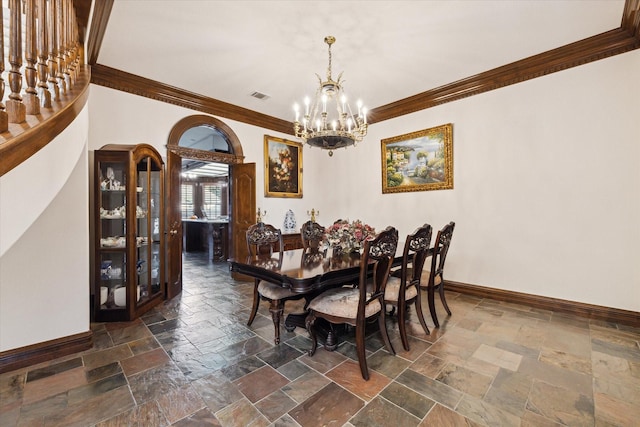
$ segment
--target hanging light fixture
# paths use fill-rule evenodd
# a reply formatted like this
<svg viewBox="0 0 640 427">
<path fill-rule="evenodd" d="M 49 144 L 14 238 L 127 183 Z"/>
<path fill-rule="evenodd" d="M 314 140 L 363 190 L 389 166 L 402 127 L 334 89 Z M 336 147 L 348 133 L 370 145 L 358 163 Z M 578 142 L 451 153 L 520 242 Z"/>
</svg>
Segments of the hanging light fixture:
<svg viewBox="0 0 640 427">
<path fill-rule="evenodd" d="M 300 122 L 301 111 L 298 104 L 294 104 L 295 118 L 294 127 L 295 135 L 311 146 L 329 150 L 329 156 L 333 156 L 333 149 L 354 145 L 362 140 L 367 133 L 367 127 L 366 108 L 362 107 L 362 102 L 358 101 L 356 115 L 352 112 L 341 84 L 342 73 L 338 76 L 337 81 L 332 80 L 331 69 L 331 45 L 337 40 L 332 36 L 328 36 L 323 39 L 328 46 L 329 60 L 326 81 L 322 81 L 321 77 L 317 74 L 319 85 L 313 103 L 307 96 L 304 101 L 304 111 Z"/>
</svg>

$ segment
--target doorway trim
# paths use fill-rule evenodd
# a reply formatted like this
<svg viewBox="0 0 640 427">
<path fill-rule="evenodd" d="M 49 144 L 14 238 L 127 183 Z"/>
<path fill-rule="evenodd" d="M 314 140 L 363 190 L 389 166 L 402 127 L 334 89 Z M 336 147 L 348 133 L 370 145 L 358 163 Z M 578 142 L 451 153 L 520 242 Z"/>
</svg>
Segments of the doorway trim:
<svg viewBox="0 0 640 427">
<path fill-rule="evenodd" d="M 177 208 L 180 204 L 180 175 L 183 158 L 192 159 L 231 165 L 244 163 L 244 157 L 242 147 L 238 137 L 231 128 L 217 118 L 205 115 L 192 115 L 179 120 L 172 128 L 168 136 L 167 149 L 166 197 L 169 202 L 165 204 L 166 208 L 166 255 L 167 300 L 173 298 L 182 291 L 182 220 L 181 211 Z M 199 125 L 214 128 L 224 134 L 230 146 L 231 153 L 214 152 L 183 147 L 179 145 L 180 138 L 188 130 Z M 233 230 L 229 230 L 228 236 L 232 238 L 230 247 L 234 247 Z M 230 191 L 234 191 L 233 187 Z"/>
<path fill-rule="evenodd" d="M 205 115 L 192 115 L 184 118 L 177 122 L 171 130 L 168 139 L 167 150 L 186 158 L 213 162 L 230 164 L 243 163 L 244 157 L 242 147 L 238 138 L 231 128 L 221 121 L 213 117 Z M 231 149 L 232 153 L 225 153 L 213 152 L 188 148 L 179 146 L 179 140 L 188 129 L 199 126 L 205 126 L 214 127 L 224 133 L 231 145 Z"/>
</svg>

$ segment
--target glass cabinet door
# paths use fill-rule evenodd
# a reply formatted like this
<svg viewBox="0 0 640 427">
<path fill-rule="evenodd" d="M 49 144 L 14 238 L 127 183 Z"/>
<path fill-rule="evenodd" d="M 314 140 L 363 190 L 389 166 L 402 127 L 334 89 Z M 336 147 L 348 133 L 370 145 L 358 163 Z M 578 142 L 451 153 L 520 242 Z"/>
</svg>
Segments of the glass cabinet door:
<svg viewBox="0 0 640 427">
<path fill-rule="evenodd" d="M 126 165 L 122 162 L 103 161 L 97 164 L 100 176 L 100 191 L 97 200 L 99 212 L 99 221 L 96 228 L 99 239 L 99 284 L 100 309 L 115 309 L 126 306 L 126 290 L 125 286 L 127 277 L 126 268 L 126 210 L 127 206 L 126 189 L 127 182 Z"/>
<path fill-rule="evenodd" d="M 161 166 L 151 158 L 147 157 L 139 162 L 137 166 L 138 171 L 136 220 L 137 252 L 138 258 L 136 267 L 137 271 L 137 286 L 138 304 L 142 304 L 157 295 L 161 290 L 160 282 L 161 236 L 160 206 L 161 186 Z"/>
<path fill-rule="evenodd" d="M 161 210 L 162 205 L 161 194 L 161 181 L 164 179 L 160 172 L 160 165 L 155 164 L 152 160 L 152 167 L 150 173 L 150 186 L 151 190 L 150 195 L 149 215 L 150 237 L 150 247 L 151 265 L 150 276 L 151 294 L 155 295 L 162 292 L 161 279 L 164 280 L 164 274 L 161 274 L 161 258 L 163 258 L 162 249 L 162 232 L 161 228 L 163 224 L 161 220 L 162 211 Z"/>
</svg>

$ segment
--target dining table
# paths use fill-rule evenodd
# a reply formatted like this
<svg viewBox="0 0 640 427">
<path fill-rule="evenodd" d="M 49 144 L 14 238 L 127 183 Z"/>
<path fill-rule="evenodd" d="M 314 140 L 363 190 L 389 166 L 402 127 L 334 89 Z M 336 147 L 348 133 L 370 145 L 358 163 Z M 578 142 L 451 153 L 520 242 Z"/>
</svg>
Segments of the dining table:
<svg viewBox="0 0 640 427">
<path fill-rule="evenodd" d="M 328 248 L 319 250 L 298 249 L 251 256 L 241 259 L 229 259 L 230 270 L 257 279 L 280 285 L 289 289 L 293 292 L 302 294 L 309 301 L 318 294 L 330 288 L 358 283 L 359 278 L 361 254 L 357 252 L 345 253 Z M 336 348 L 338 331 L 328 325 L 318 327 L 318 334 L 325 343 L 325 349 L 332 350 Z M 292 331 L 297 327 L 305 327 L 306 312 L 288 314 L 284 323 L 285 329 Z M 403 246 L 399 242 L 393 265 L 398 267 L 402 262 Z"/>
</svg>

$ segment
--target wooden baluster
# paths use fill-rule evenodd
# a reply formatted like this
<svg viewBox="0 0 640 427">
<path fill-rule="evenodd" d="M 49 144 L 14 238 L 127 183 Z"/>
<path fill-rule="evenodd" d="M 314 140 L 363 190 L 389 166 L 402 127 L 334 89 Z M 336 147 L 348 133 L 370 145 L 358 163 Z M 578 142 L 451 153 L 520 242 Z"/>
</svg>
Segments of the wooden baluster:
<svg viewBox="0 0 640 427">
<path fill-rule="evenodd" d="M 63 0 L 56 0 L 56 37 L 58 69 L 56 75 L 61 94 L 66 94 L 67 86 L 64 72 L 66 69 L 66 64 L 64 54 L 64 39 Z"/>
<path fill-rule="evenodd" d="M 74 41 L 75 59 L 76 65 L 76 73 L 79 74 L 80 70 L 83 65 L 83 50 L 82 45 L 80 41 L 80 34 L 79 25 L 75 13 L 74 14 L 74 23 L 73 27 Z"/>
<path fill-rule="evenodd" d="M 38 17 L 37 40 L 37 50 L 38 62 L 37 66 L 38 76 L 38 92 L 41 104 L 40 105 L 45 108 L 51 108 L 51 94 L 47 83 L 48 75 L 47 55 L 48 51 L 47 30 L 47 19 L 46 0 L 38 0 L 37 7 Z"/>
<path fill-rule="evenodd" d="M 10 33 L 9 62 L 11 66 L 8 77 L 11 92 L 7 101 L 6 106 L 8 117 L 10 123 L 23 123 L 26 119 L 26 108 L 23 102 L 20 94 L 22 86 L 22 76 L 20 72 L 20 68 L 22 64 L 22 54 L 21 17 L 20 0 L 9 0 L 10 24 Z"/>
<path fill-rule="evenodd" d="M 75 15 L 75 11 L 72 15 L 72 25 L 71 29 L 72 41 L 72 55 L 73 61 L 74 79 L 77 80 L 80 68 L 80 61 L 78 37 L 78 28 L 77 21 Z"/>
<path fill-rule="evenodd" d="M 56 0 L 47 0 L 48 32 L 48 80 L 47 80 L 50 92 L 53 100 L 58 101 L 60 98 L 60 91 L 57 82 L 57 72 L 58 68 L 56 40 L 57 39 L 56 32 L 56 9 L 55 4 Z"/>
<path fill-rule="evenodd" d="M 72 13 L 71 15 L 71 38 L 72 42 L 73 62 L 73 69 L 76 74 L 75 78 L 78 79 L 78 74 L 80 74 L 80 37 L 78 33 L 78 20 L 76 16 L 75 8 L 71 9 Z"/>
<path fill-rule="evenodd" d="M 62 55 L 64 67 L 62 68 L 63 76 L 67 90 L 71 89 L 69 70 L 70 65 L 68 51 L 68 0 L 60 0 L 61 6 L 60 5 L 61 11 L 61 25 L 60 29 L 61 37 L 60 54 Z"/>
<path fill-rule="evenodd" d="M 65 0 L 66 9 L 65 18 L 65 49 L 67 68 L 65 72 L 69 77 L 68 84 L 69 88 L 72 88 L 75 82 L 75 66 L 72 51 L 72 37 L 71 35 L 73 11 L 72 10 L 72 4 L 71 0 Z"/>
<path fill-rule="evenodd" d="M 70 35 L 71 21 L 71 2 L 68 0 L 64 0 L 64 37 L 65 55 L 66 65 L 65 76 L 68 76 L 68 86 L 70 90 L 73 86 L 74 80 L 73 64 L 73 60 L 71 52 L 71 39 Z"/>
<path fill-rule="evenodd" d="M 0 28 L 0 133 L 8 131 L 8 117 L 4 104 L 1 100 L 4 98 L 5 84 L 3 79 L 2 74 L 5 68 L 4 45 L 4 24 Z M 4 8 L 0 7 L 0 21 L 3 21 L 3 9 Z"/>
<path fill-rule="evenodd" d="M 25 39 L 25 55 L 26 65 L 24 70 L 26 85 L 25 93 L 23 102 L 26 108 L 26 114 L 35 115 L 40 114 L 40 104 L 36 88 L 37 77 L 36 62 L 37 58 L 36 51 L 36 31 L 35 0 L 26 0 L 25 5 L 26 24 Z"/>
</svg>

